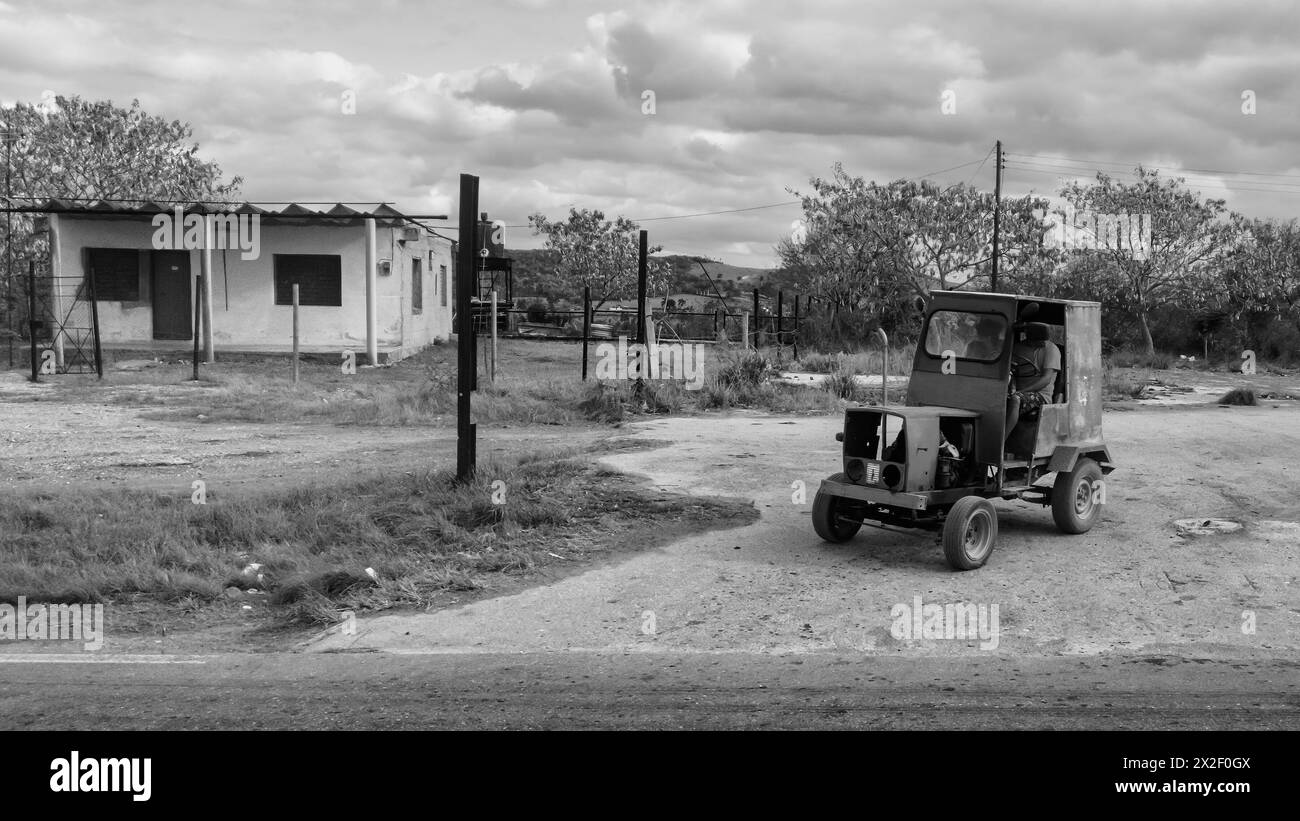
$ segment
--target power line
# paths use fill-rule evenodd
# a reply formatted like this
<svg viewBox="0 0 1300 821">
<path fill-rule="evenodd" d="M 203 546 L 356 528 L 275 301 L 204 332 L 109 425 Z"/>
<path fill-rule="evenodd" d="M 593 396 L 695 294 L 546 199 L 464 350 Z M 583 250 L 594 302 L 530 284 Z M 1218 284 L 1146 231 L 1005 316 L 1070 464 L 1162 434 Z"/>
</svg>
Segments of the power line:
<svg viewBox="0 0 1300 821">
<path fill-rule="evenodd" d="M 1217 180 L 1224 186 L 1233 192 L 1248 192 L 1282 194 L 1300 194 L 1300 184 L 1257 182 L 1256 185 L 1267 185 L 1280 186 L 1293 185 L 1298 187 L 1288 188 L 1266 188 L 1250 186 L 1234 180 Z M 1059 179 L 1066 176 L 1089 176 L 1096 173 L 1098 169 L 1076 169 L 1061 167 L 1046 170 L 1026 165 L 1022 163 L 1013 163 L 1009 166 L 1022 173 L 1037 174 L 1053 177 Z M 1202 188 L 1208 185 L 1204 182 L 1193 182 L 1192 185 Z"/>
<path fill-rule="evenodd" d="M 980 163 L 980 165 L 967 181 L 965 185 L 970 186 L 975 178 L 983 168 L 989 157 L 993 154 L 995 149 L 991 148 Z"/>
<path fill-rule="evenodd" d="M 1202 179 L 1220 181 L 1236 186 L 1240 182 L 1260 186 L 1280 186 L 1286 188 L 1300 189 L 1300 182 L 1276 182 L 1265 180 L 1248 180 L 1238 181 L 1207 174 L 1193 173 L 1185 176 L 1195 179 Z M 1049 165 L 1023 160 L 1014 161 L 1017 167 L 1043 169 L 1051 171 L 1058 171 L 1093 174 L 1102 170 L 1097 168 L 1086 169 L 1073 166 L 1057 165 Z M 1132 176 L 1132 170 L 1127 175 Z"/>
<path fill-rule="evenodd" d="M 1078 164 L 1123 166 L 1130 170 L 1138 166 L 1166 171 L 1173 173 L 1188 173 L 1239 176 L 1256 176 L 1300 179 L 1300 175 L 1268 172 L 1238 171 L 1190 168 L 1175 168 L 1145 163 L 1128 163 L 1116 161 L 1101 161 L 1033 154 L 1009 154 L 1007 156 L 1015 156 L 1038 160 L 1061 161 Z"/>
</svg>

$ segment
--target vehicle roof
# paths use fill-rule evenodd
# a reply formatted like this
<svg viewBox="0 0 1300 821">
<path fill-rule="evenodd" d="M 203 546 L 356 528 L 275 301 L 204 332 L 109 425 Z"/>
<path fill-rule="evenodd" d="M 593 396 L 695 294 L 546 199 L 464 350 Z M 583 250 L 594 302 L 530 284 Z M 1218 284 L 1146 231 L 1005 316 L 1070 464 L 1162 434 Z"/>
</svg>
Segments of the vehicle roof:
<svg viewBox="0 0 1300 821">
<path fill-rule="evenodd" d="M 1100 306 L 1099 302 L 1094 301 L 1061 299 L 1022 294 L 1014 294 L 995 292 L 954 291 L 931 291 L 931 298 L 936 297 L 979 300 L 988 298 L 1011 299 L 1023 302 L 1035 302 L 1068 306 Z"/>
</svg>

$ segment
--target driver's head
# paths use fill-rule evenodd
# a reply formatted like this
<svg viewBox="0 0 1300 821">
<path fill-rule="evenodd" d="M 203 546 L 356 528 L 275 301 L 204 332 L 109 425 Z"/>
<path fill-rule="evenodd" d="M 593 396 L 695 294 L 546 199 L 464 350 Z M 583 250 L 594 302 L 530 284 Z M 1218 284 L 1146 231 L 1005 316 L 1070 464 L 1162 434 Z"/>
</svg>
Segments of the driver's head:
<svg viewBox="0 0 1300 821">
<path fill-rule="evenodd" d="M 976 326 L 977 333 L 982 337 L 991 337 L 1000 335 L 1004 325 L 1003 321 L 999 316 L 993 315 L 982 315 L 978 320 Z"/>
<path fill-rule="evenodd" d="M 1047 324 L 1036 322 L 1031 322 L 1024 325 L 1025 341 L 1029 343 L 1041 343 L 1046 342 L 1049 338 L 1049 328 Z"/>
</svg>

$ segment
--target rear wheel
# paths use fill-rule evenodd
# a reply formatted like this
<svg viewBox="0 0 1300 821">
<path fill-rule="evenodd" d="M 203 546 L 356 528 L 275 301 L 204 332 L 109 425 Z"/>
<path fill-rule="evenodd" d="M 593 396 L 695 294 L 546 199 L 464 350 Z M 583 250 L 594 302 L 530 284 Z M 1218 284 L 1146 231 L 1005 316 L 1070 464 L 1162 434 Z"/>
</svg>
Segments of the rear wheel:
<svg viewBox="0 0 1300 821">
<path fill-rule="evenodd" d="M 959 500 L 949 511 L 944 523 L 942 543 L 946 559 L 953 568 L 960 570 L 969 570 L 981 567 L 990 556 L 997 537 L 998 527 L 996 510 L 988 500 L 977 496 L 967 496 Z"/>
<path fill-rule="evenodd" d="M 840 518 L 841 498 L 819 490 L 815 497 L 812 512 L 813 525 L 817 535 L 826 541 L 838 543 L 848 541 L 860 530 L 862 520 L 846 521 Z M 829 477 L 827 481 L 843 483 L 850 483 L 845 474 L 840 473 Z"/>
<path fill-rule="evenodd" d="M 1093 459 L 1080 458 L 1070 472 L 1058 473 L 1052 492 L 1052 508 L 1054 521 L 1060 531 L 1070 534 L 1081 534 L 1091 529 L 1100 514 L 1101 504 L 1098 489 L 1102 480 L 1102 469 Z"/>
</svg>

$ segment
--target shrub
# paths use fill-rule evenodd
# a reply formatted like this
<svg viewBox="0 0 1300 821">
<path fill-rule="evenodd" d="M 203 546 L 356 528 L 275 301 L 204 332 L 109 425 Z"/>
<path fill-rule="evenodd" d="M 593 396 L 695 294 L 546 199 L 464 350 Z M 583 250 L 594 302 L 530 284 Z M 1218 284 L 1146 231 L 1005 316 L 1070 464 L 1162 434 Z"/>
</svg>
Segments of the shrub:
<svg viewBox="0 0 1300 821">
<path fill-rule="evenodd" d="M 528 321 L 540 324 L 546 322 L 549 309 L 545 300 L 540 300 L 532 303 L 528 306 L 525 313 Z"/>
<path fill-rule="evenodd" d="M 856 398 L 858 387 L 856 380 L 857 371 L 852 358 L 841 356 L 836 359 L 823 384 L 823 388 L 838 397 L 852 401 Z"/>
<path fill-rule="evenodd" d="M 758 352 L 748 351 L 738 355 L 730 354 L 724 356 L 715 377 L 718 385 L 735 389 L 739 391 L 751 390 L 768 383 L 776 371 L 770 359 Z"/>
<path fill-rule="evenodd" d="M 1253 389 L 1247 388 L 1236 388 L 1231 390 L 1219 399 L 1219 405 L 1226 405 L 1253 406 L 1257 405 L 1257 398 Z"/>
</svg>

